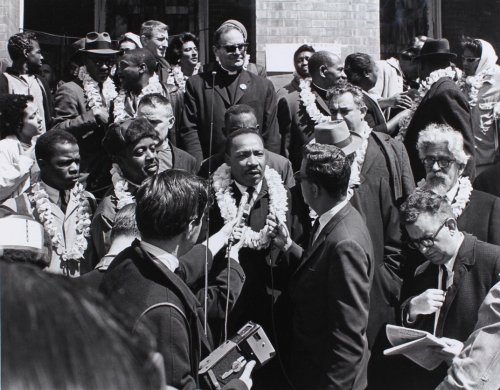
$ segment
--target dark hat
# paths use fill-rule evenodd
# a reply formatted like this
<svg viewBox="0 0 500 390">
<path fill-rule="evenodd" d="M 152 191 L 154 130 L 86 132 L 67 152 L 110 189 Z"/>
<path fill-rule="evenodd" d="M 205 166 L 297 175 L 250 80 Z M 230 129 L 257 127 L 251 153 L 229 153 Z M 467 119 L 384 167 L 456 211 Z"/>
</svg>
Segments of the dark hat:
<svg viewBox="0 0 500 390">
<path fill-rule="evenodd" d="M 321 123 L 315 126 L 314 131 L 316 142 L 322 144 L 333 145 L 341 149 L 346 156 L 356 151 L 361 145 L 363 140 L 358 134 L 349 131 L 348 127 L 345 121 L 341 120 L 333 121 Z"/>
<path fill-rule="evenodd" d="M 119 52 L 116 50 L 112 49 L 112 44 L 110 36 L 107 32 L 100 33 L 96 32 L 89 32 L 84 39 L 84 48 L 80 50 L 85 53 L 91 53 L 105 55 L 113 55 Z"/>
<path fill-rule="evenodd" d="M 159 139 L 158 133 L 147 119 L 142 117 L 132 119 L 128 119 L 121 123 L 114 123 L 109 126 L 102 141 L 102 145 L 109 155 L 113 156 L 118 154 L 128 146 L 134 144 L 142 139 L 147 138 Z"/>
<path fill-rule="evenodd" d="M 430 57 L 434 56 L 445 57 L 451 59 L 456 57 L 456 54 L 450 52 L 450 48 L 449 41 L 444 38 L 440 39 L 427 39 L 424 44 L 421 50 L 419 55 L 414 58 L 414 60 L 418 60 L 424 57 Z"/>
</svg>

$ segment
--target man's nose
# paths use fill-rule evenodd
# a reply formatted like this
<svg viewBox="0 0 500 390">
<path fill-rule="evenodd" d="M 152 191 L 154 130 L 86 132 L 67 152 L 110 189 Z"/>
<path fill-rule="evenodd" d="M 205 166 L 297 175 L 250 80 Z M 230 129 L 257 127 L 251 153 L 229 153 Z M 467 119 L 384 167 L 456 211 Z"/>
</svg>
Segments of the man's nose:
<svg viewBox="0 0 500 390">
<path fill-rule="evenodd" d="M 336 115 L 334 115 L 336 120 L 343 120 L 343 116 L 341 115 L 340 111 L 337 111 Z"/>
<path fill-rule="evenodd" d="M 434 161 L 432 165 L 432 170 L 435 171 L 439 171 L 441 170 L 441 166 L 440 168 L 438 161 Z"/>
</svg>

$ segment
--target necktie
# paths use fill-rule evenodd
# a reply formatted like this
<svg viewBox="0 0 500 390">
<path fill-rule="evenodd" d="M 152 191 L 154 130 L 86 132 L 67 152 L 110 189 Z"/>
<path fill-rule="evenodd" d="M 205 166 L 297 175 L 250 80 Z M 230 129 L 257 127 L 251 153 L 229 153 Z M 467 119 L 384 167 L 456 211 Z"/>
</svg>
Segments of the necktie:
<svg viewBox="0 0 500 390">
<path fill-rule="evenodd" d="M 316 237 L 315 237 L 319 229 L 320 224 L 319 221 L 319 216 L 315 221 L 313 225 L 312 229 L 310 233 L 309 243 L 308 247 L 309 249 L 312 245 Z"/>
<path fill-rule="evenodd" d="M 66 214 L 67 205 L 68 203 L 66 197 L 66 192 L 64 191 L 60 191 L 60 207 L 64 214 L 65 212 Z"/>
<path fill-rule="evenodd" d="M 247 192 L 249 196 L 248 199 L 248 203 L 250 204 L 252 202 L 254 193 L 255 191 L 255 187 L 251 186 L 247 188 L 246 191 Z"/>
<path fill-rule="evenodd" d="M 447 291 L 447 287 L 448 273 L 447 269 L 445 265 L 441 265 L 442 272 L 441 283 L 441 289 L 446 292 Z"/>
</svg>

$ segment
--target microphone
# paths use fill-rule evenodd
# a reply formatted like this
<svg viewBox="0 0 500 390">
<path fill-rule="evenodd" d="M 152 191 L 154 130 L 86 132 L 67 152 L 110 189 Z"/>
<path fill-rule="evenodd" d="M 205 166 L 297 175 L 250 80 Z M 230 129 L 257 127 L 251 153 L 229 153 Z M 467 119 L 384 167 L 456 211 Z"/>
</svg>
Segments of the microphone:
<svg viewBox="0 0 500 390">
<path fill-rule="evenodd" d="M 234 228 L 235 229 L 239 227 L 245 222 L 249 215 L 250 211 L 250 205 L 248 202 L 250 195 L 249 193 L 245 191 L 242 195 L 237 213 L 236 218 L 237 220 L 235 225 Z M 235 239 L 232 233 L 228 241 L 228 246 L 232 246 L 234 244 L 235 240 Z"/>
</svg>

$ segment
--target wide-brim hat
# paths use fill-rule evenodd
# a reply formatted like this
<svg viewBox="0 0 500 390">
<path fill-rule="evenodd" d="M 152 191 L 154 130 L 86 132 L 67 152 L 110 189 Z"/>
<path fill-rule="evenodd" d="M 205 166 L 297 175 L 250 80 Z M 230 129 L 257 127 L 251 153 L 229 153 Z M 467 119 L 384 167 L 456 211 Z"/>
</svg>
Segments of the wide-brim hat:
<svg viewBox="0 0 500 390">
<path fill-rule="evenodd" d="M 357 134 L 349 131 L 348 127 L 345 121 L 341 120 L 332 121 L 321 123 L 315 126 L 314 131 L 316 143 L 332 145 L 341 149 L 345 155 L 349 155 L 355 152 L 361 145 L 363 141 L 361 137 Z"/>
<path fill-rule="evenodd" d="M 119 51 L 112 48 L 112 44 L 110 36 L 107 32 L 100 33 L 96 32 L 89 32 L 84 39 L 84 47 L 80 52 L 86 53 L 90 53 L 104 55 L 115 55 Z"/>
<path fill-rule="evenodd" d="M 450 52 L 450 48 L 449 41 L 444 38 L 440 39 L 427 39 L 424 44 L 420 52 L 420 54 L 415 57 L 414 56 L 414 60 L 419 60 L 424 58 L 435 57 L 442 57 L 451 59 L 456 57 L 455 53 Z"/>
</svg>

